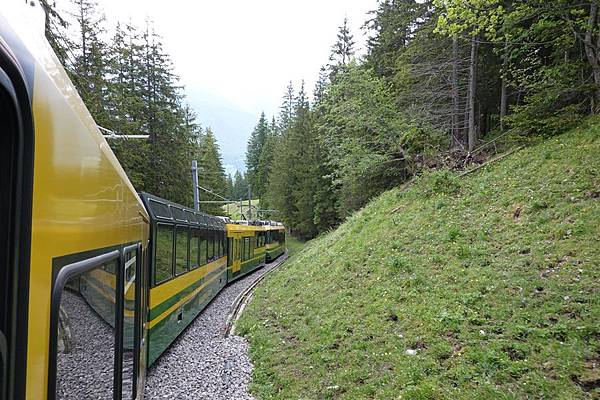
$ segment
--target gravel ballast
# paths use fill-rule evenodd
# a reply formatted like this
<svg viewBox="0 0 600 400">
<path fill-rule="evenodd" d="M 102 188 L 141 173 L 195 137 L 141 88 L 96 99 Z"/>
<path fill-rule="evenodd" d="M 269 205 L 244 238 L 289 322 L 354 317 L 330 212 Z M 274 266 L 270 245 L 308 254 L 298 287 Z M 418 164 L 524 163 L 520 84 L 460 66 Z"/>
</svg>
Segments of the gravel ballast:
<svg viewBox="0 0 600 400">
<path fill-rule="evenodd" d="M 145 394 L 147 399 L 254 399 L 247 391 L 252 367 L 248 354 L 248 343 L 244 338 L 233 335 L 224 338 L 223 335 L 228 315 L 237 297 L 241 293 L 259 278 L 281 263 L 281 258 L 225 287 L 217 296 L 149 369 L 147 377 Z"/>
</svg>

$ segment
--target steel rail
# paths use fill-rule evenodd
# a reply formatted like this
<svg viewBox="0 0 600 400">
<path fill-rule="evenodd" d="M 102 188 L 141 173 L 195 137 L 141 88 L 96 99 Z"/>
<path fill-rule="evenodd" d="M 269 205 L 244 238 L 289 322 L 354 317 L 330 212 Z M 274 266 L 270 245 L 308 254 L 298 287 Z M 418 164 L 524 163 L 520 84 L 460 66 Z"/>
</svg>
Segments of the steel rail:
<svg viewBox="0 0 600 400">
<path fill-rule="evenodd" d="M 232 305 L 224 326 L 222 337 L 226 338 L 235 333 L 236 324 L 241 314 L 251 298 L 254 288 L 267 276 L 286 261 L 288 257 L 288 252 L 286 249 L 285 253 L 280 256 L 278 260 L 276 260 L 277 264 L 275 265 L 268 271 L 257 279 L 237 296 Z"/>
</svg>

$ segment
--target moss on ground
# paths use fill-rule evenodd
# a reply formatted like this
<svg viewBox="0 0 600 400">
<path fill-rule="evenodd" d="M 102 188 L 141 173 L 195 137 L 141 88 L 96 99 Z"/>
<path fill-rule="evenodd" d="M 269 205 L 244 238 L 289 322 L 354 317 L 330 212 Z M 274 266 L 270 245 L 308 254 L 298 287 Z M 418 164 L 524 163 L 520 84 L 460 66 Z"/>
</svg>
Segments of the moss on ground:
<svg viewBox="0 0 600 400">
<path fill-rule="evenodd" d="M 461 178 L 446 170 L 422 175 L 409 191 L 392 190 L 380 196 L 336 230 L 311 242 L 258 288 L 237 327 L 250 341 L 254 366 L 251 389 L 258 398 L 437 399 L 579 399 L 600 398 L 600 119 L 587 121 L 578 129 L 515 153 L 501 161 Z"/>
</svg>

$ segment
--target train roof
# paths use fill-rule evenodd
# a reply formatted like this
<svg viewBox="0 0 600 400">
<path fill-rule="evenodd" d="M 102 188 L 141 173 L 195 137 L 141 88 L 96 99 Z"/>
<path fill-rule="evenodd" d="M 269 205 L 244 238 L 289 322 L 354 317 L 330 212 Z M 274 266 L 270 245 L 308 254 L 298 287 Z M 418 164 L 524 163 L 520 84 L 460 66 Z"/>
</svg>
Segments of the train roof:
<svg viewBox="0 0 600 400">
<path fill-rule="evenodd" d="M 140 192 L 140 196 L 150 216 L 152 222 L 170 223 L 171 224 L 195 226 L 207 229 L 224 230 L 226 222 L 224 217 L 213 216 L 181 205 L 145 192 Z"/>
</svg>

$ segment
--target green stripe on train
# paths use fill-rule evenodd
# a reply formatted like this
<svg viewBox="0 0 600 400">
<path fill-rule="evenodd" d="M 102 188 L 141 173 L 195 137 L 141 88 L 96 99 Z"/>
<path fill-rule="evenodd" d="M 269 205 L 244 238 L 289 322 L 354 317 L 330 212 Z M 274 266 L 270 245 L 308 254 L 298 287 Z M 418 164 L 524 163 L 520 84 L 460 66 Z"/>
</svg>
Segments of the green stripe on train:
<svg viewBox="0 0 600 400">
<path fill-rule="evenodd" d="M 189 286 L 182 290 L 174 294 L 173 296 L 151 309 L 149 313 L 148 320 L 150 321 L 154 319 L 163 313 L 180 300 L 199 287 L 207 282 L 210 282 L 213 277 L 225 271 L 226 265 L 212 271 L 198 280 L 193 283 Z"/>
<path fill-rule="evenodd" d="M 189 301 L 176 309 L 150 329 L 148 333 L 149 337 L 149 347 L 148 351 L 149 365 L 155 362 L 156 360 L 168 347 L 177 337 L 196 317 L 220 291 L 225 285 L 226 279 L 219 281 L 218 277 L 212 282 L 202 289 Z M 220 269 L 224 276 L 226 271 Z M 181 312 L 181 319 L 178 318 Z"/>
</svg>

